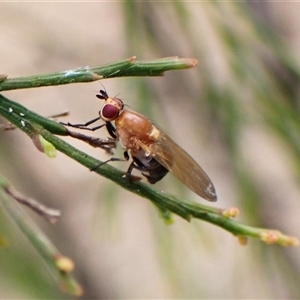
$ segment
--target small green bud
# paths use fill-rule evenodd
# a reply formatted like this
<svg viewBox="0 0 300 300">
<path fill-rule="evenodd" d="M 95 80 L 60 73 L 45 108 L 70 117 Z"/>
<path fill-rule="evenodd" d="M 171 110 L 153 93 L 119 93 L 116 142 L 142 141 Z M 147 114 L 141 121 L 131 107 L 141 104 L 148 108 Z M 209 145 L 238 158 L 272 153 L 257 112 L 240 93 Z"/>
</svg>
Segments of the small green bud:
<svg viewBox="0 0 300 300">
<path fill-rule="evenodd" d="M 39 139 L 42 146 L 44 150 L 44 151 L 48 157 L 53 158 L 55 158 L 57 153 L 56 150 L 56 148 L 52 145 L 54 144 L 52 144 L 46 140 L 40 135 L 39 134 Z"/>
<path fill-rule="evenodd" d="M 38 135 L 34 135 L 32 138 L 32 140 L 34 144 L 37 148 L 40 151 L 44 153 L 49 157 L 52 158 L 56 157 L 56 148 L 51 143 L 46 140 L 39 134 Z"/>
</svg>

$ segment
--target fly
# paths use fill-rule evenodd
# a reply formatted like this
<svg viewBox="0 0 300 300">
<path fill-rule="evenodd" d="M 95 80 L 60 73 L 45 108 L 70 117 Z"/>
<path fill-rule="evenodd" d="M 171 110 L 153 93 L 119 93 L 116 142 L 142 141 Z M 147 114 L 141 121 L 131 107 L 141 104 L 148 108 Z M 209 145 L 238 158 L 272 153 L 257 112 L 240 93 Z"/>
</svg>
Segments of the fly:
<svg viewBox="0 0 300 300">
<path fill-rule="evenodd" d="M 116 97 L 112 98 L 102 89 L 96 96 L 100 99 L 105 100 L 104 104 L 99 112 L 99 116 L 83 125 L 79 124 L 73 125 L 69 123 L 65 125 L 86 129 L 95 130 L 105 126 L 111 136 L 116 142 L 119 141 L 125 150 L 124 155 L 125 160 L 129 160 L 129 151 L 131 155 L 132 161 L 125 175 L 129 177 L 133 169 L 137 169 L 141 171 L 142 175 L 146 177 L 149 183 L 153 184 L 162 179 L 169 171 L 194 192 L 203 198 L 209 201 L 217 201 L 216 191 L 213 184 L 207 175 L 191 156 L 173 141 L 167 134 L 157 127 L 146 117 L 136 112 L 124 109 L 124 104 L 122 100 Z M 106 123 L 91 129 L 86 127 L 100 119 Z M 116 158 L 111 158 L 106 162 L 120 160 Z"/>
</svg>

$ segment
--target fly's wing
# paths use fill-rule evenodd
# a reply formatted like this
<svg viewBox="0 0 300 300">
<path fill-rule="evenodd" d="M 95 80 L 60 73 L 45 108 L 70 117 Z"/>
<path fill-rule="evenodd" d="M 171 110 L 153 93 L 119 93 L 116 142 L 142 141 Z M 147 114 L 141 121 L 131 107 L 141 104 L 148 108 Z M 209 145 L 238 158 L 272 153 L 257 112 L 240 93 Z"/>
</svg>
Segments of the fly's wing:
<svg viewBox="0 0 300 300">
<path fill-rule="evenodd" d="M 166 168 L 172 173 L 182 182 L 193 191 L 200 196 L 205 199 L 209 201 L 216 201 L 217 199 L 216 192 L 213 184 L 207 175 L 204 171 L 191 156 L 187 153 L 180 147 L 166 134 L 163 131 L 159 130 L 159 134 L 156 141 L 149 146 L 141 145 L 144 151 L 152 156 L 162 165 Z"/>
</svg>

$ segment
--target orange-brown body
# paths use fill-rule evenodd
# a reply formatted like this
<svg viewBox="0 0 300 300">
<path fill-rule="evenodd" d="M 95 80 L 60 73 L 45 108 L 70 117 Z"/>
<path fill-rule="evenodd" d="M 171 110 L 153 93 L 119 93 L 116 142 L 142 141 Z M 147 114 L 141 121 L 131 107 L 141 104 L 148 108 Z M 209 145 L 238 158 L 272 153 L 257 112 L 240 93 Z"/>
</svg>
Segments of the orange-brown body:
<svg viewBox="0 0 300 300">
<path fill-rule="evenodd" d="M 115 119 L 115 131 L 116 137 L 120 142 L 126 151 L 130 150 L 131 155 L 138 167 L 142 170 L 142 174 L 147 177 L 150 183 L 154 183 L 162 178 L 170 171 L 191 189 L 204 198 L 211 201 L 216 201 L 216 195 L 214 187 L 212 183 L 208 177 L 198 164 L 180 147 L 169 138 L 164 132 L 153 125 L 151 121 L 144 116 L 133 111 L 122 110 L 120 114 Z"/>
<path fill-rule="evenodd" d="M 132 111 L 124 110 L 120 114 L 115 121 L 116 130 L 116 134 L 118 139 L 126 150 L 130 150 L 133 156 L 142 149 L 140 145 L 142 144 L 150 146 L 155 142 L 159 134 L 158 130 L 156 128 L 149 119 L 142 115 Z"/>
</svg>

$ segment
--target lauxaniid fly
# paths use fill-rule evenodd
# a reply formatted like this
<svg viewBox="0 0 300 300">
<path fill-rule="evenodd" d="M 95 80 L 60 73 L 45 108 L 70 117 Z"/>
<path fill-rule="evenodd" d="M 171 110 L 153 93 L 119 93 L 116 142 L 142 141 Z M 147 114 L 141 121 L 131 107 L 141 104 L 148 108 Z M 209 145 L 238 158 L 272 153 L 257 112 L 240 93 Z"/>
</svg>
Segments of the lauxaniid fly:
<svg viewBox="0 0 300 300">
<path fill-rule="evenodd" d="M 100 116 L 84 124 L 80 124 L 74 125 L 69 123 L 64 125 L 85 129 L 95 130 L 105 126 L 108 132 L 115 142 L 119 141 L 125 150 L 124 157 L 128 161 L 131 153 L 132 161 L 126 173 L 129 177 L 133 169 L 139 169 L 149 182 L 153 184 L 162 179 L 169 171 L 174 174 L 177 178 L 198 195 L 209 201 L 216 201 L 217 198 L 214 186 L 210 179 L 203 170 L 192 157 L 173 141 L 167 134 L 157 127 L 146 117 L 136 112 L 124 109 L 124 104 L 122 100 L 116 97 L 112 98 L 103 89 L 96 95 L 99 99 L 104 100 L 104 104 L 99 112 Z M 93 128 L 87 127 L 101 118 L 105 123 Z M 112 158 L 106 162 L 113 161 L 120 159 Z"/>
</svg>

